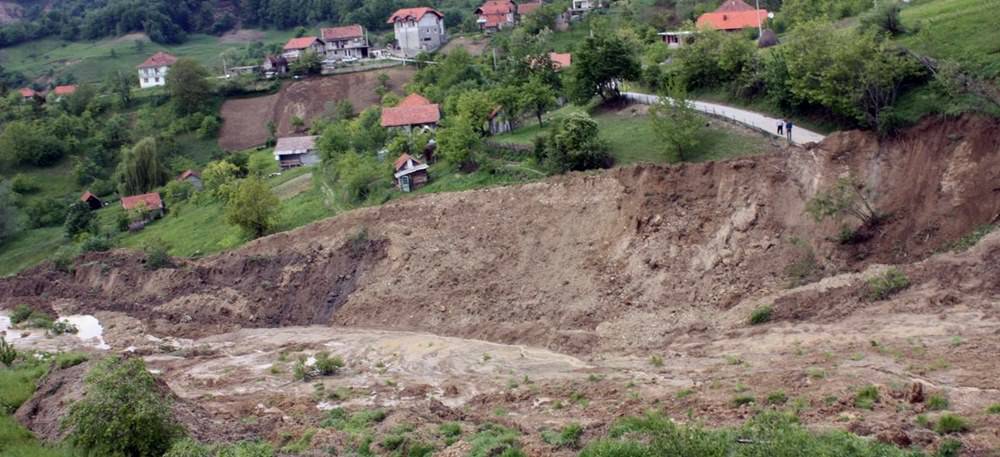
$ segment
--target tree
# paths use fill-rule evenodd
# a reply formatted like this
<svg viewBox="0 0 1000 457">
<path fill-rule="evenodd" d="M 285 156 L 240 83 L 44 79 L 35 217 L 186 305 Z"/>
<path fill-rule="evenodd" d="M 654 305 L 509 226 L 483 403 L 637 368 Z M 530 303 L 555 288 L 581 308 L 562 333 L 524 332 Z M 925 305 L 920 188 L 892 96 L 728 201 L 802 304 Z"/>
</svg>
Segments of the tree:
<svg viewBox="0 0 1000 457">
<path fill-rule="evenodd" d="M 634 50 L 623 38 L 607 32 L 603 32 L 586 38 L 573 57 L 574 61 L 571 70 L 570 98 L 577 104 L 585 104 L 595 95 L 600 96 L 603 101 L 620 95 L 619 82 L 639 78 L 640 66 Z"/>
<path fill-rule="evenodd" d="M 206 106 L 212 91 L 208 71 L 196 61 L 188 58 L 180 58 L 172 65 L 166 77 L 166 90 L 170 95 L 178 111 L 182 114 L 189 114 L 200 111 Z"/>
<path fill-rule="evenodd" d="M 522 105 L 532 112 L 536 117 L 540 127 L 544 126 L 542 118 L 543 114 L 557 105 L 557 101 L 551 87 L 544 83 L 540 77 L 532 77 L 527 83 L 522 86 L 520 90 L 522 95 L 521 101 Z"/>
<path fill-rule="evenodd" d="M 354 107 L 349 100 L 345 99 L 337 102 L 335 109 L 334 115 L 334 119 L 339 120 L 348 120 L 352 118 L 356 115 Z"/>
<path fill-rule="evenodd" d="M 336 157 L 347 151 L 351 148 L 351 133 L 350 124 L 345 121 L 339 121 L 328 125 L 323 131 L 316 144 L 322 158 L 326 160 Z"/>
<path fill-rule="evenodd" d="M 650 112 L 655 132 L 658 138 L 662 141 L 666 157 L 669 162 L 675 162 L 684 160 L 686 155 L 697 149 L 702 142 L 704 135 L 704 121 L 687 98 L 687 93 L 682 82 L 675 79 L 670 82 L 667 96 L 662 96 L 657 104 L 650 108 Z"/>
<path fill-rule="evenodd" d="M 6 182 L 0 182 L 0 246 L 18 231 L 19 212 L 14 200 L 14 196 Z"/>
<path fill-rule="evenodd" d="M 302 53 L 299 58 L 290 64 L 290 70 L 297 75 L 306 75 L 319 74 L 322 69 L 322 60 L 318 53 L 307 51 Z"/>
<path fill-rule="evenodd" d="M 336 191 L 349 203 L 359 203 L 364 201 L 382 185 L 391 173 L 391 169 L 377 160 L 372 154 L 361 154 L 350 151 L 339 156 L 335 166 L 336 174 Z"/>
<path fill-rule="evenodd" d="M 256 238 L 264 235 L 273 228 L 280 202 L 263 179 L 256 176 L 251 176 L 239 182 L 236 190 L 231 197 L 226 207 L 226 220 L 231 224 L 237 225 Z"/>
<path fill-rule="evenodd" d="M 81 233 L 92 231 L 94 228 L 94 215 L 87 203 L 82 201 L 78 201 L 69 207 L 65 217 L 64 227 L 68 238 L 72 238 Z"/>
<path fill-rule="evenodd" d="M 869 193 L 864 186 L 853 175 L 838 179 L 834 185 L 827 189 L 819 192 L 807 202 L 806 210 L 818 223 L 829 217 L 845 215 L 855 217 L 865 226 L 876 226 L 884 216 L 871 205 Z"/>
<path fill-rule="evenodd" d="M 472 126 L 472 122 L 464 117 L 449 118 L 446 126 L 437 131 L 438 155 L 443 161 L 452 166 L 461 166 L 471 161 L 474 150 L 478 148 L 481 141 L 481 137 Z"/>
<path fill-rule="evenodd" d="M 16 120 L 6 124 L 0 136 L 0 159 L 13 165 L 24 164 L 39 166 L 48 166 L 58 161 L 66 152 L 66 147 L 50 130 L 46 125 L 39 121 L 31 122 L 20 120 Z"/>
<path fill-rule="evenodd" d="M 597 124 L 588 114 L 576 112 L 555 120 L 544 143 L 536 145 L 536 152 L 549 168 L 557 172 L 576 171 L 598 168 L 606 168 L 612 164 L 613 160 L 607 151 L 608 147 L 599 137 L 599 129 Z"/>
<path fill-rule="evenodd" d="M 894 1 L 884 1 L 868 12 L 861 17 L 861 27 L 867 30 L 873 29 L 877 32 L 886 33 L 891 36 L 897 36 L 906 33 L 906 29 L 902 22 L 900 15 L 901 8 L 899 4 Z"/>
<path fill-rule="evenodd" d="M 131 150 L 127 150 L 123 159 L 119 165 L 121 192 L 126 195 L 146 193 L 166 183 L 170 177 L 160 155 L 158 144 L 154 138 L 145 138 L 135 145 Z"/>
<path fill-rule="evenodd" d="M 209 192 L 212 196 L 223 201 L 228 201 L 234 188 L 233 184 L 237 179 L 240 173 L 240 169 L 230 161 L 213 161 L 207 165 L 202 172 L 202 177 L 205 191 Z"/>
<path fill-rule="evenodd" d="M 183 434 L 183 429 L 173 420 L 168 400 L 161 395 L 155 380 L 140 357 L 127 357 L 111 356 L 97 362 L 85 377 L 86 395 L 70 407 L 68 416 L 63 419 L 63 426 L 70 429 L 69 439 L 77 447 L 87 451 L 92 455 L 115 457 L 160 457 L 167 451 L 172 441 Z"/>
</svg>

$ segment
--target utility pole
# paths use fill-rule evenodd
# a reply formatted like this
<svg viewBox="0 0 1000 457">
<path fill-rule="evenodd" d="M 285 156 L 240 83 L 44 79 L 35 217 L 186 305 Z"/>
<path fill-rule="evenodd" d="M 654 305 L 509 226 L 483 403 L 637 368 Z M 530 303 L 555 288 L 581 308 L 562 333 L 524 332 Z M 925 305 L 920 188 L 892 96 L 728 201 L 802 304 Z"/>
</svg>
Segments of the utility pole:
<svg viewBox="0 0 1000 457">
<path fill-rule="evenodd" d="M 755 13 L 758 19 L 758 39 L 759 41 L 762 36 L 762 21 L 760 17 L 760 11 L 759 0 L 756 0 L 756 11 Z"/>
</svg>

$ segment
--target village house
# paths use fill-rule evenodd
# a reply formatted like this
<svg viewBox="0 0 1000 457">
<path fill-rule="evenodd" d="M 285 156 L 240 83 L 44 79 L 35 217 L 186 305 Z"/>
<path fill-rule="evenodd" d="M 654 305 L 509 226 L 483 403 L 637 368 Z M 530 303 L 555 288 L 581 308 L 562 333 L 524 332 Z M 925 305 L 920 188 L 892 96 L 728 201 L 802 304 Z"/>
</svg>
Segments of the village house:
<svg viewBox="0 0 1000 457">
<path fill-rule="evenodd" d="M 711 29 L 727 31 L 738 31 L 750 28 L 762 28 L 768 17 L 769 12 L 765 9 L 756 9 L 741 0 L 726 0 L 721 6 L 712 12 L 706 13 L 698 17 L 696 25 L 700 29 Z"/>
<path fill-rule="evenodd" d="M 521 3 L 516 5 L 517 9 L 518 20 L 523 17 L 533 13 L 542 5 L 542 1 L 537 1 L 539 2 Z"/>
<path fill-rule="evenodd" d="M 103 202 L 96 196 L 89 191 L 85 191 L 80 197 L 80 201 L 87 203 L 90 210 L 95 210 L 99 209 L 103 207 Z"/>
<path fill-rule="evenodd" d="M 598 8 L 602 6 L 598 0 L 572 0 L 571 5 L 568 11 L 571 19 L 578 19 L 589 13 L 592 9 Z"/>
<path fill-rule="evenodd" d="M 561 71 L 570 67 L 572 63 L 572 53 L 561 53 L 549 52 L 549 58 L 552 62 L 555 70 L 557 71 Z"/>
<path fill-rule="evenodd" d="M 138 66 L 139 82 L 142 89 L 153 87 L 162 86 L 166 85 L 166 77 L 170 67 L 177 61 L 177 57 L 164 52 L 157 52 Z"/>
<path fill-rule="evenodd" d="M 39 93 L 30 88 L 22 88 L 18 90 L 23 101 L 30 101 L 34 100 L 40 96 Z"/>
<path fill-rule="evenodd" d="M 282 56 L 289 61 L 295 61 L 307 52 L 312 52 L 322 57 L 325 55 L 325 45 L 324 41 L 317 37 L 302 37 L 289 40 L 283 48 Z"/>
<path fill-rule="evenodd" d="M 71 95 L 75 93 L 77 89 L 77 85 L 62 85 L 60 86 L 56 86 L 51 93 L 54 99 L 55 100 L 59 100 L 66 96 Z"/>
<path fill-rule="evenodd" d="M 287 59 L 281 55 L 270 55 L 266 56 L 262 65 L 261 69 L 266 77 L 278 76 L 286 74 L 289 70 L 289 64 Z"/>
<path fill-rule="evenodd" d="M 201 191 L 203 188 L 203 182 L 198 172 L 190 169 L 185 171 L 177 177 L 177 181 L 187 182 L 191 184 L 196 190 Z"/>
<path fill-rule="evenodd" d="M 517 6 L 511 0 L 488 0 L 474 11 L 478 18 L 477 23 L 480 30 L 486 32 L 493 32 L 514 26 L 516 22 Z"/>
<path fill-rule="evenodd" d="M 287 137 L 278 139 L 274 152 L 274 156 L 282 170 L 302 166 L 314 165 L 320 162 L 315 145 L 317 136 L 301 136 L 299 137 Z"/>
<path fill-rule="evenodd" d="M 148 221 L 164 216 L 165 207 L 163 202 L 159 193 L 154 192 L 143 194 L 123 197 L 121 200 L 121 207 L 134 219 L 130 229 L 141 229 Z"/>
<path fill-rule="evenodd" d="M 666 45 L 671 49 L 679 48 L 689 43 L 695 32 L 689 31 L 669 31 L 658 33 L 658 34 Z"/>
<path fill-rule="evenodd" d="M 369 45 L 364 28 L 360 25 L 355 24 L 346 26 L 325 28 L 321 28 L 321 38 L 325 42 L 327 59 L 340 60 L 347 58 L 353 58 L 360 59 L 369 57 Z"/>
<path fill-rule="evenodd" d="M 402 100 L 397 106 L 384 108 L 382 112 L 381 125 L 386 128 L 395 128 L 404 130 L 409 134 L 414 128 L 434 130 L 440 120 L 440 108 L 438 104 L 434 104 L 419 94 L 411 94 Z"/>
<path fill-rule="evenodd" d="M 442 46 L 447 40 L 443 14 L 432 8 L 421 7 L 417 8 L 406 8 L 396 11 L 388 20 L 388 24 L 393 24 L 395 37 L 398 47 L 405 57 L 414 57 L 422 52 L 433 52 Z"/>
<path fill-rule="evenodd" d="M 411 192 L 427 184 L 429 180 L 428 165 L 407 154 L 403 153 L 394 163 L 394 182 L 401 191 L 406 192 Z"/>
</svg>

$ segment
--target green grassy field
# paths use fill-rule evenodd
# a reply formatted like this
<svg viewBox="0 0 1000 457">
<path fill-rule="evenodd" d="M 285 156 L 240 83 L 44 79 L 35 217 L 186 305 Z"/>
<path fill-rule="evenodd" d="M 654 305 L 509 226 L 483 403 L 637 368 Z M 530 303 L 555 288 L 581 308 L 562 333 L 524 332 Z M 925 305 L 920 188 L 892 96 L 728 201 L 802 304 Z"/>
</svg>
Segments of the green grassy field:
<svg viewBox="0 0 1000 457">
<path fill-rule="evenodd" d="M 659 139 L 655 135 L 653 125 L 648 116 L 639 114 L 634 115 L 626 112 L 604 111 L 592 116 L 598 124 L 601 137 L 607 142 L 617 165 L 626 165 L 641 162 L 660 162 L 664 161 Z M 761 135 L 739 133 L 723 128 L 709 128 L 706 132 L 704 144 L 700 151 L 686 160 L 693 162 L 723 159 L 733 157 L 761 153 L 767 150 L 767 139 Z M 535 123 L 523 127 L 513 132 L 497 136 L 495 141 L 519 144 L 532 144 L 533 139 L 545 131 Z M 550 114 L 549 118 L 575 111 L 584 111 L 581 107 L 570 105 Z"/>
<path fill-rule="evenodd" d="M 180 57 L 193 58 L 217 73 L 221 73 L 222 63 L 220 55 L 224 50 L 243 47 L 248 41 L 225 39 L 209 35 L 191 35 L 184 44 L 168 46 L 151 42 L 143 34 L 130 34 L 122 37 L 83 42 L 73 42 L 52 38 L 31 41 L 0 50 L 0 63 L 9 71 L 21 72 L 30 79 L 53 72 L 55 76 L 73 74 L 81 83 L 102 81 L 106 75 L 115 70 L 134 71 L 136 66 L 157 51 L 165 51 Z M 282 43 L 294 35 L 294 30 L 282 31 L 268 30 L 259 32 L 247 31 L 247 35 L 259 34 L 253 41 L 261 41 L 265 43 Z M 142 46 L 135 45 L 138 40 Z"/>
<path fill-rule="evenodd" d="M 991 79 L 1000 78 L 1000 27 L 996 27 L 998 19 L 995 15 L 1000 5 L 999 0 L 916 0 L 902 10 L 901 14 L 905 27 L 916 32 L 906 35 L 898 41 L 916 51 L 938 58 L 954 59 L 981 76 Z"/>
</svg>

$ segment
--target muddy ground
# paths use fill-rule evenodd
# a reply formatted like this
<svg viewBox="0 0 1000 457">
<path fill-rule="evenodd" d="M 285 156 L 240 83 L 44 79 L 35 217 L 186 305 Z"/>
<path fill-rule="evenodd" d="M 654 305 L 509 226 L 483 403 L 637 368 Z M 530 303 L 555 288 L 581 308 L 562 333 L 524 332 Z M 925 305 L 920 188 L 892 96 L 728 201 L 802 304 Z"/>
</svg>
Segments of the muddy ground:
<svg viewBox="0 0 1000 457">
<path fill-rule="evenodd" d="M 380 98 L 375 92 L 380 74 L 385 73 L 390 77 L 389 85 L 392 91 L 401 95 L 405 84 L 411 80 L 415 70 L 411 67 L 395 67 L 386 69 L 313 78 L 285 83 L 277 94 L 260 97 L 232 99 L 226 101 L 221 108 L 223 123 L 219 138 L 219 146 L 226 151 L 240 150 L 263 144 L 268 138 L 267 122 L 274 122 L 279 137 L 297 134 L 291 123 L 292 117 L 297 117 L 308 120 L 320 118 L 326 113 L 332 113 L 338 101 L 347 100 L 352 104 L 357 112 L 380 102 Z"/>
<path fill-rule="evenodd" d="M 142 255 L 120 252 L 85 255 L 68 275 L 44 265 L 0 281 L 0 308 L 24 303 L 62 313 L 91 313 L 101 319 L 111 351 L 141 355 L 175 395 L 204 440 L 259 436 L 278 442 L 319 426 L 314 442 L 339 447 L 349 438 L 320 426 L 328 408 L 384 408 L 389 413 L 378 434 L 404 423 L 418 424 L 416 433 L 430 440 L 438 423 L 457 420 L 469 428 L 492 421 L 520 430 L 530 455 L 573 455 L 541 442 L 541 431 L 577 421 L 585 426 L 584 440 L 601 435 L 617 417 L 659 408 L 678 420 L 717 425 L 736 424 L 763 408 L 793 408 L 810 427 L 841 429 L 904 446 L 934 447 L 944 438 L 920 422 L 943 414 L 927 405 L 932 395 L 948 398 L 948 410 L 969 420 L 970 431 L 951 436 L 963 442 L 966 455 L 986 455 L 1000 447 L 1000 417 L 985 410 L 1000 401 L 1000 367 L 991 362 L 1000 351 L 1000 235 L 995 232 L 964 253 L 951 252 L 952 243 L 1000 215 L 1000 147 L 997 121 L 970 117 L 925 123 L 893 139 L 881 140 L 859 132 L 835 133 L 822 144 L 766 156 L 672 167 L 642 166 L 560 177 L 527 185 L 412 198 L 349 213 L 250 243 L 235 251 L 154 271 L 144 269 Z M 848 172 L 866 184 L 875 205 L 890 217 L 864 242 L 844 246 L 834 240 L 843 222 L 816 222 L 802 212 L 809 198 Z M 291 379 L 294 361 L 323 351 L 344 357 L 343 372 L 306 383 Z M 869 298 L 867 280 L 883 273 L 892 264 L 908 277 L 909 287 L 883 301 Z M 854 405 L 856 391 L 871 384 L 880 392 L 871 410 Z M 751 326 L 749 315 L 764 304 L 772 307 L 771 321 Z M 35 408 L 24 420 L 57 416 L 58 408 Z M 463 456 L 461 440 L 449 455 Z"/>
</svg>

